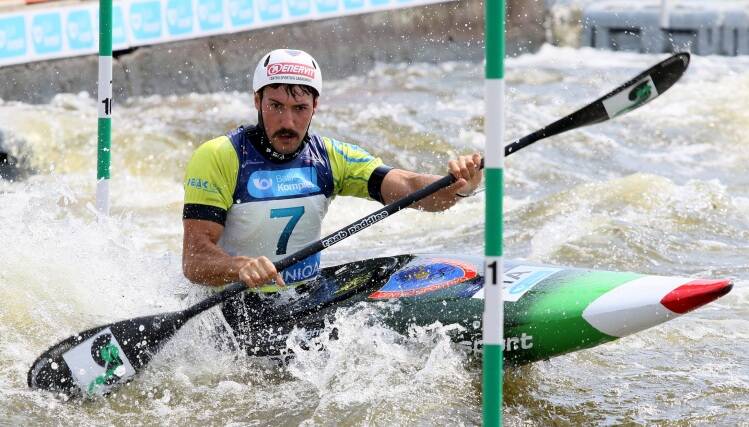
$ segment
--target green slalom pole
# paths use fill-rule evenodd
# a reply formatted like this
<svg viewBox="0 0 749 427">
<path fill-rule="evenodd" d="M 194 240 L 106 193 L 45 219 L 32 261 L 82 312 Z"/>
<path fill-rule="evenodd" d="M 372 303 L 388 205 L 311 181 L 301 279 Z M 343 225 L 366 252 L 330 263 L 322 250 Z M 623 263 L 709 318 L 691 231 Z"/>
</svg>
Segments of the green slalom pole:
<svg viewBox="0 0 749 427">
<path fill-rule="evenodd" d="M 503 348 L 503 299 L 502 295 L 503 261 L 503 195 L 504 179 L 503 175 L 504 161 L 504 80 L 505 32 L 505 0 L 485 0 L 485 94 L 486 104 L 485 127 L 486 144 L 485 151 L 486 200 L 485 205 L 485 283 L 484 287 L 485 303 L 483 319 L 483 426 L 502 426 Z"/>
<path fill-rule="evenodd" d="M 96 208 L 101 215 L 109 215 L 109 188 L 111 153 L 111 129 L 112 95 L 112 0 L 100 0 L 99 7 L 99 51 L 98 74 L 98 134 L 97 169 Z"/>
</svg>

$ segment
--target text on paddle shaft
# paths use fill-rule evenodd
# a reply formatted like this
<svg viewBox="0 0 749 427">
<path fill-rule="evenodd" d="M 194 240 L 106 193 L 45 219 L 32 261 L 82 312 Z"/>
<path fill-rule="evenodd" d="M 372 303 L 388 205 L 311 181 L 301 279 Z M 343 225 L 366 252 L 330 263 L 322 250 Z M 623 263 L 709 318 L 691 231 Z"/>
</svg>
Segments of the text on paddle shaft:
<svg viewBox="0 0 749 427">
<path fill-rule="evenodd" d="M 341 230 L 335 234 L 322 240 L 322 245 L 326 248 L 374 224 L 388 217 L 388 212 L 380 212 L 380 213 L 371 215 L 354 224 L 348 226 L 345 230 Z"/>
</svg>

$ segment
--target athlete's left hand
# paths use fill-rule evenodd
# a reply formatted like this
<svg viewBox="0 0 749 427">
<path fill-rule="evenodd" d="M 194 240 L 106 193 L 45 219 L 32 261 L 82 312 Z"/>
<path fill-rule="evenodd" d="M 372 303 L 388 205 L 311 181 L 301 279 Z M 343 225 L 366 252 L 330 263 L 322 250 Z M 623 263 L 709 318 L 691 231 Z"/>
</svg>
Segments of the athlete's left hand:
<svg viewBox="0 0 749 427">
<path fill-rule="evenodd" d="M 483 176 L 483 172 L 480 168 L 482 156 L 478 153 L 460 156 L 456 159 L 448 162 L 449 173 L 453 175 L 457 180 L 454 184 L 449 187 L 455 195 L 469 196 L 476 190 L 480 184 Z"/>
</svg>

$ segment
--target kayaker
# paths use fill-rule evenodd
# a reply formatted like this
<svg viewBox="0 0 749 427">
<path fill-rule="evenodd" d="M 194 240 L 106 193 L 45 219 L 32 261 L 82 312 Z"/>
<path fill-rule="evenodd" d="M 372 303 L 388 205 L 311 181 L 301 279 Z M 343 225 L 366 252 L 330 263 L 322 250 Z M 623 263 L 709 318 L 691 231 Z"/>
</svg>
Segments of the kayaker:
<svg viewBox="0 0 749 427">
<path fill-rule="evenodd" d="M 186 167 L 184 210 L 183 272 L 191 282 L 214 286 L 241 281 L 249 287 L 258 287 L 274 281 L 279 285 L 308 280 L 318 275 L 320 261 L 318 253 L 278 273 L 272 263 L 320 238 L 321 224 L 331 201 L 337 195 L 371 198 L 386 205 L 440 178 L 390 167 L 358 146 L 307 132 L 322 93 L 322 77 L 319 65 L 308 53 L 298 50 L 279 49 L 266 54 L 257 65 L 253 79 L 254 103 L 258 113 L 258 124 L 243 126 L 199 146 Z M 428 211 L 442 211 L 452 206 L 463 196 L 470 195 L 481 182 L 480 155 L 476 153 L 448 161 L 448 171 L 459 179 L 455 184 L 413 205 Z"/>
</svg>

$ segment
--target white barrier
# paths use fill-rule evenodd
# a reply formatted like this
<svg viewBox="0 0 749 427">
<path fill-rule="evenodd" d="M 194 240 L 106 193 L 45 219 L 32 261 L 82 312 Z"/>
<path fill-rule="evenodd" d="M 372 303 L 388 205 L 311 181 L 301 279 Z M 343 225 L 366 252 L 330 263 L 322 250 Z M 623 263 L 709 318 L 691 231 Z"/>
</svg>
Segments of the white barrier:
<svg viewBox="0 0 749 427">
<path fill-rule="evenodd" d="M 745 1 L 740 2 L 692 0 L 681 0 L 668 5 L 668 1 L 644 0 L 637 2 L 622 0 L 607 0 L 591 4 L 583 10 L 583 27 L 581 44 L 602 49 L 635 51 L 653 53 L 680 51 L 686 50 L 699 55 L 740 55 L 749 53 L 749 2 Z M 664 4 L 668 11 L 664 13 Z"/>
<path fill-rule="evenodd" d="M 113 9 L 113 47 L 115 51 L 133 47 L 242 31 L 303 21 L 315 20 L 450 1 L 446 0 L 124 0 L 115 3 Z M 0 66 L 58 58 L 93 54 L 98 52 L 98 4 L 21 9 L 11 13 L 0 14 Z"/>
</svg>

